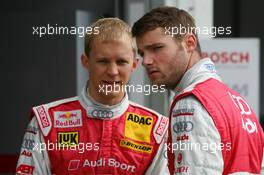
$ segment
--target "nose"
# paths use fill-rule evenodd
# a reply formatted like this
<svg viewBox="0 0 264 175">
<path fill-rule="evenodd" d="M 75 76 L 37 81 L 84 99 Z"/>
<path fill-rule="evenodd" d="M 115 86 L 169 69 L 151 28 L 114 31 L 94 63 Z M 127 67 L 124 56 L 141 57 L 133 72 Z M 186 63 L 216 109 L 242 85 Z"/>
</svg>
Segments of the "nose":
<svg viewBox="0 0 264 175">
<path fill-rule="evenodd" d="M 109 64 L 107 71 L 108 74 L 112 76 L 118 75 L 119 72 L 118 67 L 115 63 L 111 63 L 113 64 Z"/>
<path fill-rule="evenodd" d="M 153 59 L 153 54 L 147 53 L 145 53 L 143 59 L 142 64 L 145 68 L 146 67 L 153 64 L 154 60 Z"/>
</svg>

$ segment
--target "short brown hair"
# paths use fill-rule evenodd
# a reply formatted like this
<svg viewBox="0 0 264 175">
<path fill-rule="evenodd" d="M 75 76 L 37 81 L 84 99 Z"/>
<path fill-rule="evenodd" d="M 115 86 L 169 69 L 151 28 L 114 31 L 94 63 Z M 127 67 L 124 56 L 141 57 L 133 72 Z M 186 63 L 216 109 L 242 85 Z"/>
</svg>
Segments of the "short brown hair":
<svg viewBox="0 0 264 175">
<path fill-rule="evenodd" d="M 197 50 L 199 54 L 201 54 L 201 50 L 200 46 L 196 32 L 196 30 L 192 30 L 192 29 L 196 27 L 195 25 L 195 21 L 191 15 L 187 12 L 181 9 L 179 9 L 174 7 L 162 6 L 164 7 L 159 7 L 151 10 L 151 11 L 147 13 L 136 22 L 134 24 L 132 28 L 132 33 L 133 37 L 140 37 L 144 34 L 149 31 L 155 30 L 156 28 L 160 27 L 164 29 L 168 27 L 176 27 L 180 28 L 180 26 L 184 27 L 188 29 L 191 28 L 191 30 L 190 31 L 196 36 L 197 40 L 197 45 L 196 50 Z M 180 39 L 185 35 L 183 35 L 179 33 L 175 35 L 173 35 L 175 39 L 175 40 Z"/>
<path fill-rule="evenodd" d="M 132 47 L 134 52 L 136 52 L 136 45 L 131 32 L 131 27 L 126 23 L 120 19 L 118 18 L 101 18 L 92 24 L 92 28 L 98 28 L 99 32 L 95 34 L 95 33 L 85 35 L 85 41 L 84 45 L 85 49 L 85 54 L 88 56 L 91 50 L 93 41 L 94 39 L 109 40 L 116 40 L 126 36 L 131 39 L 131 41 Z"/>
</svg>

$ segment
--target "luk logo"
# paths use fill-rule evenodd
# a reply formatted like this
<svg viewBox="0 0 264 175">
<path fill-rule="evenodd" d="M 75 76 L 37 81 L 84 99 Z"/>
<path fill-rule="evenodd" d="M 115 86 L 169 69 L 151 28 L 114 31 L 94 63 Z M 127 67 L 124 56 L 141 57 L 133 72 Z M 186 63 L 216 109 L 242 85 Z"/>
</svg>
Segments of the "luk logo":
<svg viewBox="0 0 264 175">
<path fill-rule="evenodd" d="M 175 133 L 188 132 L 192 131 L 193 129 L 193 123 L 190 121 L 184 121 L 180 122 L 176 122 L 173 126 L 173 130 Z"/>
<path fill-rule="evenodd" d="M 58 139 L 57 137 L 58 143 L 61 147 L 66 146 L 75 146 L 79 144 L 79 134 L 76 130 L 76 132 L 58 132 Z"/>
<path fill-rule="evenodd" d="M 146 142 L 150 143 L 150 137 L 152 129 L 153 123 L 153 117 L 151 116 L 142 116 L 135 113 L 126 112 L 125 131 L 125 136 L 134 140 L 140 141 L 142 142 Z"/>
<path fill-rule="evenodd" d="M 54 112 L 54 127 L 57 128 L 64 128 L 75 127 L 82 126 L 81 111 L 82 110 L 76 110 L 72 111 L 60 111 Z"/>
</svg>

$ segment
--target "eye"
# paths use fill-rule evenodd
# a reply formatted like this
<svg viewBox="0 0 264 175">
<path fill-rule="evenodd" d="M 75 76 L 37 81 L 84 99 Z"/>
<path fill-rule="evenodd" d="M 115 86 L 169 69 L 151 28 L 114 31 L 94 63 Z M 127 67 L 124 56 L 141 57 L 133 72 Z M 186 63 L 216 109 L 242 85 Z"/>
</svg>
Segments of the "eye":
<svg viewBox="0 0 264 175">
<path fill-rule="evenodd" d="M 154 51 L 157 51 L 162 48 L 164 47 L 162 46 L 155 46 L 151 49 Z"/>
<path fill-rule="evenodd" d="M 117 62 L 118 65 L 123 65 L 128 63 L 128 61 L 124 59 L 121 59 L 117 60 Z"/>
<path fill-rule="evenodd" d="M 98 62 L 97 63 L 105 64 L 109 62 L 108 61 L 107 59 L 100 59 L 96 61 Z"/>
</svg>

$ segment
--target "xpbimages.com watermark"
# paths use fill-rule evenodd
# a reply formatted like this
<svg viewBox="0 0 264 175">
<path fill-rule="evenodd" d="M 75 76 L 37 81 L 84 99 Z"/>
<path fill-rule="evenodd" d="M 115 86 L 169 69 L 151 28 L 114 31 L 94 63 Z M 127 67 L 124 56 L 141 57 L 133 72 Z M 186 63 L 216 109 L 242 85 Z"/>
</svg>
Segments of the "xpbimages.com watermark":
<svg viewBox="0 0 264 175">
<path fill-rule="evenodd" d="M 137 93 L 142 93 L 145 95 L 149 95 L 152 93 L 162 93 L 166 91 L 165 86 L 166 85 L 159 85 L 161 86 L 156 85 L 152 85 L 144 84 L 146 85 L 137 84 L 139 85 L 127 84 L 125 85 L 117 83 L 112 83 L 114 84 L 107 84 L 99 85 L 99 93 L 103 93 L 106 95 L 108 95 L 113 92 L 116 93 L 120 92 Z"/>
<path fill-rule="evenodd" d="M 59 151 L 69 150 L 74 151 L 78 151 L 78 153 L 84 153 L 86 151 L 98 151 L 99 149 L 100 144 L 98 143 L 79 143 L 75 144 L 61 143 L 56 142 L 54 143 L 49 141 L 46 143 L 38 143 L 34 144 L 32 149 L 41 153 L 44 151 L 58 150 Z"/>
<path fill-rule="evenodd" d="M 178 142 L 174 143 L 171 143 L 167 144 L 166 142 L 165 146 L 166 144 L 166 149 L 163 154 L 166 159 L 167 157 L 167 153 L 169 152 L 173 153 L 176 151 L 198 151 L 207 152 L 213 154 L 214 154 L 220 151 L 220 152 L 224 150 L 229 151 L 233 148 L 232 147 L 231 143 L 213 143 L 215 142 L 209 143 L 202 143 L 184 142 Z"/>
<path fill-rule="evenodd" d="M 225 27 L 221 26 L 217 27 L 205 27 L 207 26 L 199 27 L 192 27 L 188 25 L 187 27 L 180 24 L 180 26 L 170 26 L 164 27 L 165 31 L 165 35 L 171 35 L 172 37 L 175 35 L 184 35 L 188 33 L 193 33 L 203 35 L 208 35 L 211 37 L 215 37 L 218 35 L 231 35 L 232 31 L 231 30 L 231 26 Z"/>
<path fill-rule="evenodd" d="M 67 26 L 58 26 L 58 24 L 52 25 L 48 24 L 45 26 L 34 26 L 32 27 L 33 31 L 32 34 L 41 37 L 49 35 L 76 35 L 79 37 L 83 37 L 87 34 L 95 34 L 95 35 L 99 34 L 99 27 L 94 27 L 94 28 L 89 26 L 85 27 L 81 26 L 78 27 L 74 26 L 69 27 Z"/>
</svg>

